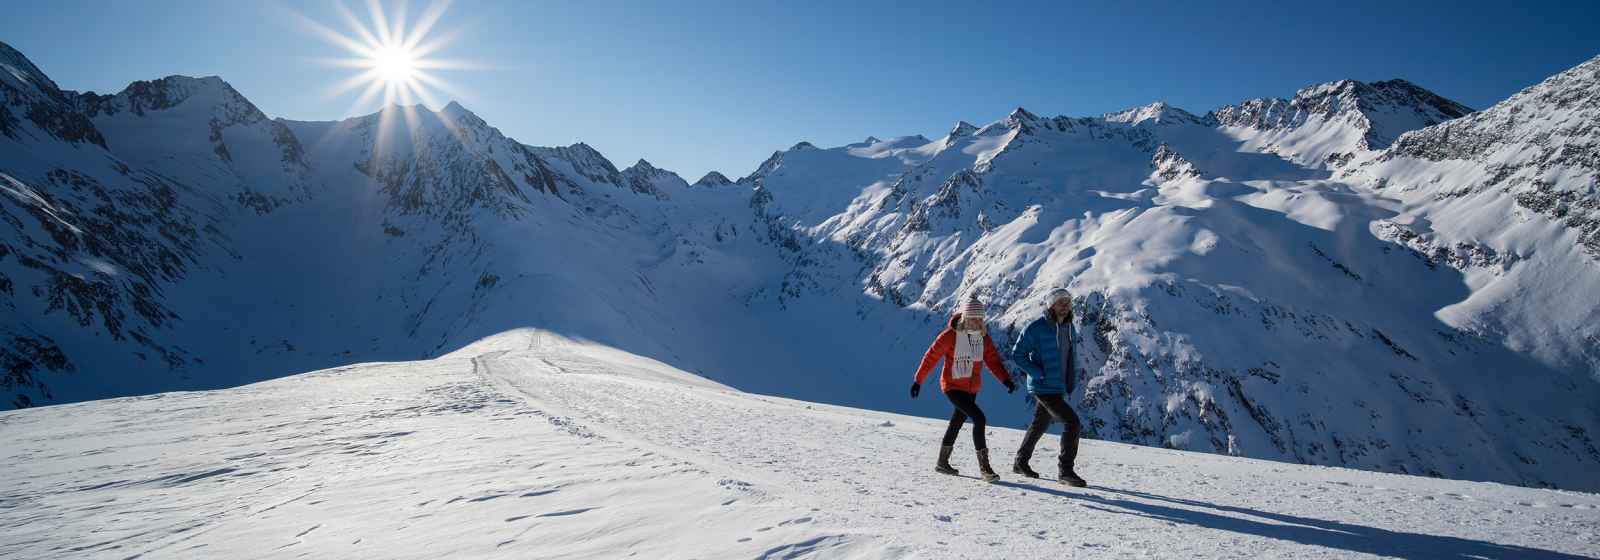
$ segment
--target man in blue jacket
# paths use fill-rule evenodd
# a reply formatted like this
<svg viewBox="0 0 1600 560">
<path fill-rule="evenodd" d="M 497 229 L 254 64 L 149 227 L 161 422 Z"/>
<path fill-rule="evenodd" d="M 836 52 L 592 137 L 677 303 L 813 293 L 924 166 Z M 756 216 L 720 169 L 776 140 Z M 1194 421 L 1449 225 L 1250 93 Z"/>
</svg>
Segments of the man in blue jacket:
<svg viewBox="0 0 1600 560">
<path fill-rule="evenodd" d="M 1040 477 L 1028 465 L 1036 445 L 1053 419 L 1064 424 L 1059 459 L 1059 481 L 1074 487 L 1084 487 L 1087 483 L 1073 471 L 1079 443 L 1080 420 L 1065 399 L 1075 387 L 1074 354 L 1073 341 L 1075 337 L 1072 318 L 1071 295 L 1066 289 L 1056 289 L 1049 294 L 1043 316 L 1026 326 L 1010 352 L 1010 358 L 1026 373 L 1026 387 L 1034 402 L 1033 417 L 1014 461 L 1012 472 L 1032 478 Z"/>
</svg>

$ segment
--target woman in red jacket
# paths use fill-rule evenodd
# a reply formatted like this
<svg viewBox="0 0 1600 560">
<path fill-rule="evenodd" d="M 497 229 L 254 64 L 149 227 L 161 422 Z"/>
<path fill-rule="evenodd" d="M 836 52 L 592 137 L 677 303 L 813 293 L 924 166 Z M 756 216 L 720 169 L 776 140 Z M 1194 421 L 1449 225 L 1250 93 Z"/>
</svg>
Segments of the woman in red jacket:
<svg viewBox="0 0 1600 560">
<path fill-rule="evenodd" d="M 910 390 L 913 399 L 919 395 L 922 382 L 936 363 L 944 360 L 940 381 L 941 389 L 955 407 L 944 437 L 935 471 L 945 474 L 960 474 L 948 462 L 963 423 L 970 419 L 974 425 L 973 438 L 980 470 L 985 481 L 993 482 L 999 478 L 990 466 L 985 438 L 986 417 L 975 401 L 981 386 L 980 369 L 986 364 L 992 374 L 1011 391 L 1015 391 L 1015 384 L 1011 379 L 983 324 L 983 306 L 975 297 L 969 297 L 963 311 L 953 315 L 947 328 L 941 332 L 922 358 Z"/>
</svg>

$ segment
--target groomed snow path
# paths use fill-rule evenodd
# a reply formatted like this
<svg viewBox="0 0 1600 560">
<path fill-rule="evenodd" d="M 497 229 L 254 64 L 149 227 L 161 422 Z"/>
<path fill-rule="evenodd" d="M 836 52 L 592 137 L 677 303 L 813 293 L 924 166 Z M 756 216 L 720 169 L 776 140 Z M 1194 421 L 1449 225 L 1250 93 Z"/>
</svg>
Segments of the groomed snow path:
<svg viewBox="0 0 1600 560">
<path fill-rule="evenodd" d="M 1270 557 L 1567 558 L 1600 556 L 1600 495 L 1287 464 L 1086 441 L 1079 462 L 1088 490 L 1019 479 L 1008 468 L 1021 431 L 990 427 L 995 463 L 1005 480 L 995 486 L 930 470 L 944 422 L 739 393 L 647 359 L 534 331 L 513 331 L 432 361 L 351 365 L 223 391 L 163 394 L 0 413 L 0 558 L 415 558 L 464 557 L 549 558 L 859 558 Z M 1051 476 L 1057 436 L 1042 443 L 1033 467 Z M 957 448 L 956 467 L 975 473 L 969 426 Z"/>
</svg>

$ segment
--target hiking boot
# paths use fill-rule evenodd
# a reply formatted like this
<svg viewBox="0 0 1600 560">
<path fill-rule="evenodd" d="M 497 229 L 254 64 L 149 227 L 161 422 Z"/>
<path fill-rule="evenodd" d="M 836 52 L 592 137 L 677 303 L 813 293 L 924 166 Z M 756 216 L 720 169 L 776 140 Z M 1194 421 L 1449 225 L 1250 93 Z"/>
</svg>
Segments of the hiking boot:
<svg viewBox="0 0 1600 560">
<path fill-rule="evenodd" d="M 1027 463 L 1023 462 L 1017 462 L 1013 464 L 1012 472 L 1029 478 L 1040 478 L 1040 475 L 1029 467 Z"/>
<path fill-rule="evenodd" d="M 1070 467 L 1062 470 L 1058 481 L 1069 486 L 1082 488 L 1087 486 L 1086 481 L 1077 475 Z"/>
<path fill-rule="evenodd" d="M 937 472 L 950 475 L 958 475 L 960 472 L 949 464 L 949 459 L 953 451 L 953 446 L 941 446 L 939 455 L 935 470 Z"/>
<path fill-rule="evenodd" d="M 985 482 L 995 482 L 999 480 L 999 476 L 992 469 L 989 462 L 988 449 L 979 449 L 977 455 L 980 472 Z"/>
</svg>

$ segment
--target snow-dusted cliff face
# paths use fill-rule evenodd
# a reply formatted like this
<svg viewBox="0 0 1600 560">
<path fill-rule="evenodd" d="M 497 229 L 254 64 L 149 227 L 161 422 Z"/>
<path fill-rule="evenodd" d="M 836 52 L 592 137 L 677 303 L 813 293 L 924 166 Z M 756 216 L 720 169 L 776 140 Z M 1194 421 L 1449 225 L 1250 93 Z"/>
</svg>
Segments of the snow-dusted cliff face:
<svg viewBox="0 0 1600 560">
<path fill-rule="evenodd" d="M 1365 152 L 1387 148 L 1400 134 L 1457 118 L 1470 113 L 1471 109 L 1403 80 L 1396 79 L 1372 83 L 1344 80 L 1303 88 L 1290 99 L 1256 99 L 1214 110 L 1204 119 L 1246 142 L 1247 148 L 1280 154 L 1287 159 L 1312 167 L 1339 167 Z"/>
<path fill-rule="evenodd" d="M 0 212 L 3 390 L 13 406 L 238 384 L 351 361 L 429 358 L 514 327 L 536 326 L 649 356 L 741 389 L 902 412 L 942 414 L 944 406 L 902 397 L 911 368 L 958 298 L 974 290 L 989 304 L 1000 339 L 1038 315 L 1038 297 L 1053 287 L 1071 287 L 1082 334 L 1078 406 L 1095 438 L 1318 464 L 1588 489 L 1600 488 L 1600 390 L 1593 220 L 1594 60 L 1478 114 L 1404 81 L 1331 83 L 1302 90 L 1291 100 L 1258 100 L 1196 116 L 1162 102 L 1094 118 L 1043 117 L 1021 109 L 982 127 L 960 122 L 944 138 L 894 137 L 823 149 L 802 141 L 735 182 L 716 172 L 693 183 L 643 161 L 621 170 L 587 144 L 550 148 L 523 146 L 462 107 L 396 107 L 335 123 L 269 119 L 221 79 L 170 77 L 107 96 L 62 91 L 14 50 L 0 50 Z M 982 396 L 997 424 L 1021 421 L 1021 404 L 993 390 Z"/>
</svg>

